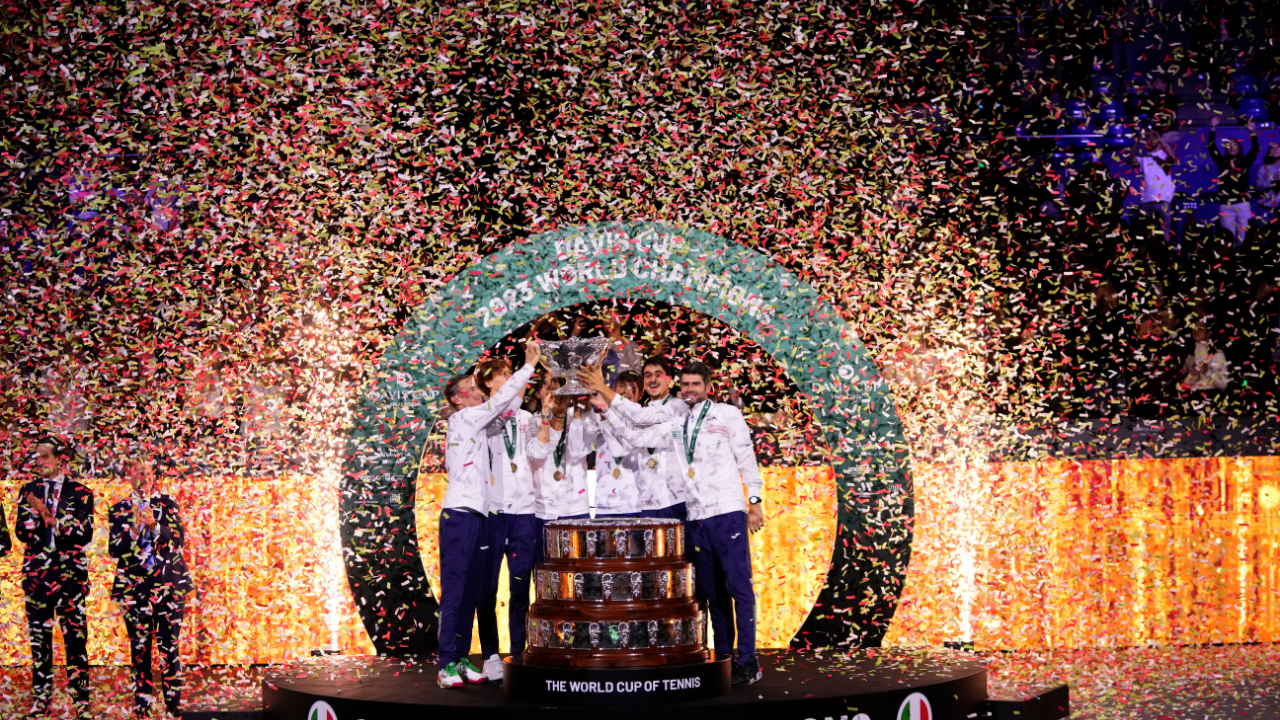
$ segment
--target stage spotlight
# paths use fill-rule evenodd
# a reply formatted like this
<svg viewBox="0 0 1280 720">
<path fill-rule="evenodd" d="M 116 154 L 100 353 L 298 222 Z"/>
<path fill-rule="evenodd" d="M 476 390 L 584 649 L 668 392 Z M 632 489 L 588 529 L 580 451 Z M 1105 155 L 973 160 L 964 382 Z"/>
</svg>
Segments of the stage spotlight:
<svg viewBox="0 0 1280 720">
<path fill-rule="evenodd" d="M 1273 511 L 1280 503 L 1280 489 L 1273 485 L 1268 485 L 1260 488 L 1258 495 L 1258 500 L 1259 504 L 1264 511 Z"/>
</svg>

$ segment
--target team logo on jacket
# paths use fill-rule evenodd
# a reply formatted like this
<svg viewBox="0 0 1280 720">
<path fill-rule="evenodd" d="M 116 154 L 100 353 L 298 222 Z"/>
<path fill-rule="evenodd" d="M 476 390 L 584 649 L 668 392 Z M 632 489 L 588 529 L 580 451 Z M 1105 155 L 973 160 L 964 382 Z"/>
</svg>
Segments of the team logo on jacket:
<svg viewBox="0 0 1280 720">
<path fill-rule="evenodd" d="M 933 720 L 933 716 L 931 706 L 926 696 L 921 693 L 912 693 L 906 697 L 901 705 L 895 720 Z"/>
<path fill-rule="evenodd" d="M 324 701 L 315 701 L 311 707 L 307 715 L 307 720 L 337 720 L 337 715 L 330 705 Z"/>
</svg>

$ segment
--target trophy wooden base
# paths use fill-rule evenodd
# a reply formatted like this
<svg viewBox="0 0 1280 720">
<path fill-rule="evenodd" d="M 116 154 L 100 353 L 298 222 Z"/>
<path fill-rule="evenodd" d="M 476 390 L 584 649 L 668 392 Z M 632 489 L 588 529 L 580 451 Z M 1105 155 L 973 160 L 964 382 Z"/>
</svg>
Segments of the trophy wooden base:
<svg viewBox="0 0 1280 720">
<path fill-rule="evenodd" d="M 695 568 L 684 557 L 683 525 L 677 520 L 652 518 L 610 518 L 550 521 L 544 528 L 547 554 L 534 568 L 535 601 L 527 613 L 528 645 L 522 657 L 526 664 L 560 668 L 647 668 L 707 663 L 712 657 L 706 647 L 708 619 L 695 598 Z"/>
</svg>

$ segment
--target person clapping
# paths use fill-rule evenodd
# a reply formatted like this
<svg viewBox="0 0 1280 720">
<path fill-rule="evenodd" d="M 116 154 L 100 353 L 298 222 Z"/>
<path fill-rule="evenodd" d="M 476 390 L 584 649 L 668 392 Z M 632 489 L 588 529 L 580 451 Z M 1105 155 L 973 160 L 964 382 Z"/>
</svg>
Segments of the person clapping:
<svg viewBox="0 0 1280 720">
<path fill-rule="evenodd" d="M 121 606 L 129 640 L 135 702 L 134 717 L 146 717 L 155 699 L 152 676 L 153 648 L 160 651 L 162 672 L 162 692 L 166 711 L 175 718 L 181 715 L 182 671 L 179 641 L 185 606 L 185 596 L 193 587 L 183 555 L 185 533 L 176 501 L 170 496 L 157 491 L 154 471 L 150 462 L 135 460 L 126 464 L 126 473 L 132 488 L 131 495 L 112 506 L 110 516 L 109 552 L 118 562 L 111 598 Z"/>
</svg>

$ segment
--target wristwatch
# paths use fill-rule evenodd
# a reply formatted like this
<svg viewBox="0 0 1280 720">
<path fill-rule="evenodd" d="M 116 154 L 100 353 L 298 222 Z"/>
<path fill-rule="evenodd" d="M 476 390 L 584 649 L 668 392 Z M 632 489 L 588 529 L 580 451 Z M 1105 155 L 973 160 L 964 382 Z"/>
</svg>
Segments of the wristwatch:
<svg viewBox="0 0 1280 720">
<path fill-rule="evenodd" d="M 761 503 L 762 499 L 758 496 L 751 496 L 748 498 L 751 505 L 757 505 Z"/>
</svg>

